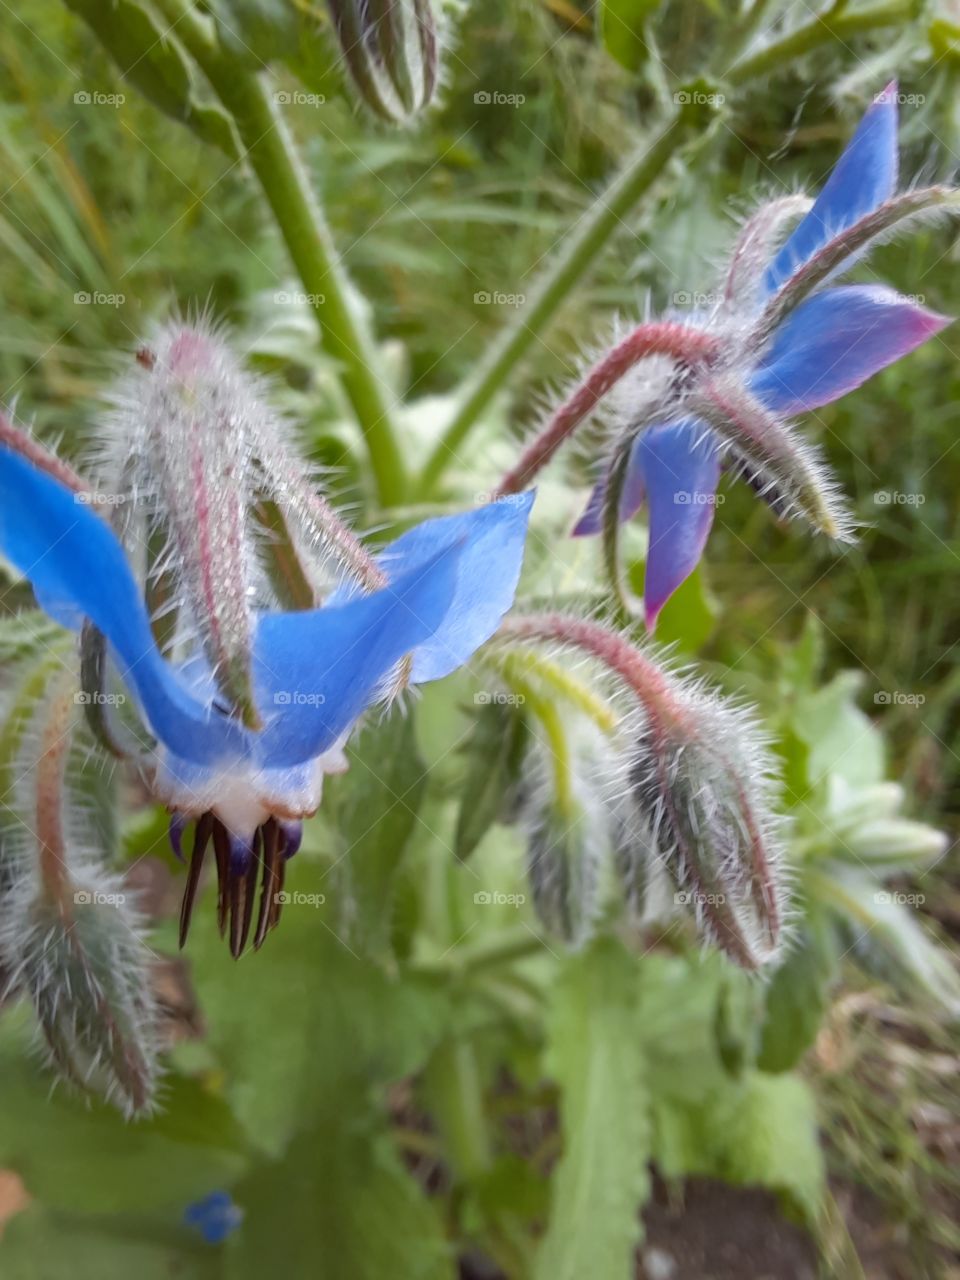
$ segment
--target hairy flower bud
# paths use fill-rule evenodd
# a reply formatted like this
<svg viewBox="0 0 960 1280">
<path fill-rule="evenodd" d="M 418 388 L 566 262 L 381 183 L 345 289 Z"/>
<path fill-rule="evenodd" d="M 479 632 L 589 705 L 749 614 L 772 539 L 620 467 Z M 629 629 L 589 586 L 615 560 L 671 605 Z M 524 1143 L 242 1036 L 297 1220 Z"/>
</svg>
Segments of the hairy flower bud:
<svg viewBox="0 0 960 1280">
<path fill-rule="evenodd" d="M 137 365 L 114 388 L 103 451 L 107 484 L 115 490 L 122 514 L 117 531 L 132 549 L 148 548 L 148 570 L 157 611 L 174 617 L 178 641 L 198 639 L 223 695 L 253 729 L 261 727 L 252 692 L 252 654 L 255 610 L 273 603 L 258 552 L 276 545 L 289 530 L 288 551 L 317 598 L 326 557 L 369 590 L 384 585 L 384 574 L 311 483 L 310 468 L 298 455 L 286 423 L 269 408 L 261 380 L 246 371 L 221 336 L 207 324 L 173 323 L 158 328 L 140 353 Z M 264 494 L 275 506 L 287 528 L 265 530 L 260 519 Z"/>
<path fill-rule="evenodd" d="M 149 977 L 149 952 L 141 940 L 139 920 L 120 879 L 102 870 L 98 857 L 107 805 L 93 811 L 81 803 L 82 783 L 71 775 L 72 756 L 89 748 L 74 739 L 82 725 L 82 707 L 76 702 L 76 672 L 57 662 L 52 672 L 50 660 L 33 665 L 8 710 L 3 732 L 0 777 L 6 786 L 0 845 L 0 964 L 7 976 L 7 990 L 24 995 L 33 1005 L 54 1066 L 67 1079 L 120 1104 L 130 1115 L 150 1108 L 156 1083 L 155 1012 Z M 28 699 L 44 696 L 39 706 Z"/>
<path fill-rule="evenodd" d="M 675 885 L 677 905 L 693 909 L 701 932 L 744 968 L 757 969 L 776 957 L 781 939 L 786 892 L 782 864 L 781 821 L 773 809 L 775 767 L 754 718 L 729 700 L 671 671 L 663 662 L 632 645 L 624 636 L 598 623 L 557 613 L 511 617 L 500 630 L 503 641 L 558 644 L 587 654 L 612 673 L 630 703 L 617 734 L 623 745 L 617 768 L 610 771 L 611 834 L 616 861 L 629 895 L 639 904 L 647 877 L 637 869 L 650 856 L 660 863 Z"/>
<path fill-rule="evenodd" d="M 438 33 L 431 0 L 330 0 L 330 8 L 346 68 L 361 99 L 378 116 L 393 123 L 404 123 L 430 103 L 436 90 L 438 74 Z"/>
</svg>

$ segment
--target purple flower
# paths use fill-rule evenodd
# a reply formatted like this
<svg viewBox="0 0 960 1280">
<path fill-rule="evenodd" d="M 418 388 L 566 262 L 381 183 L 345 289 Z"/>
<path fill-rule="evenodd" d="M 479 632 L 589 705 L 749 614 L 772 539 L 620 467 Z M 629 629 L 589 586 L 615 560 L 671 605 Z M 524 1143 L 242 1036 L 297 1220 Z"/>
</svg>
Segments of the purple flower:
<svg viewBox="0 0 960 1280">
<path fill-rule="evenodd" d="M 848 536 L 850 526 L 830 478 L 815 452 L 785 419 L 833 402 L 940 331 L 950 321 L 879 284 L 833 285 L 834 278 L 907 219 L 949 206 L 956 193 L 940 186 L 897 194 L 897 91 L 894 83 L 875 99 L 815 202 L 792 196 L 765 204 L 745 225 L 734 248 L 724 288 L 709 311 L 682 325 L 676 315 L 663 324 L 642 326 L 630 337 L 636 349 L 645 330 L 649 349 L 662 332 L 669 335 L 674 361 L 647 374 L 650 361 L 634 364 L 621 386 L 628 427 L 617 443 L 622 466 L 608 465 L 573 533 L 579 536 L 601 532 L 611 476 L 617 476 L 619 521 L 629 520 L 646 500 L 650 532 L 645 587 L 645 616 L 651 628 L 665 602 L 698 564 L 712 524 L 722 463 L 729 458 L 781 515 L 800 515 L 836 539 Z M 581 386 L 608 389 L 601 361 Z"/>
</svg>

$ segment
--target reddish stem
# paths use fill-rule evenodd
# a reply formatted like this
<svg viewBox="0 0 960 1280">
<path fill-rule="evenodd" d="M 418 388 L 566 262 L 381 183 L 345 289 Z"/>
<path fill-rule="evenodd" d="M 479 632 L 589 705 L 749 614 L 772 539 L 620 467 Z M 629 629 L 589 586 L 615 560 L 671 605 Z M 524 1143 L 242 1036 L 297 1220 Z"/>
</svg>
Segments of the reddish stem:
<svg viewBox="0 0 960 1280">
<path fill-rule="evenodd" d="M 538 471 L 543 467 L 618 381 L 640 360 L 657 355 L 666 355 L 687 366 L 708 362 L 720 349 L 719 339 L 674 321 L 642 323 L 614 347 L 592 368 L 570 397 L 555 412 L 546 426 L 526 448 L 516 466 L 503 477 L 494 496 L 500 497 L 521 491 Z"/>
<path fill-rule="evenodd" d="M 9 448 L 18 455 L 58 481 L 75 493 L 92 493 L 91 487 L 66 463 L 51 452 L 25 431 L 14 424 L 0 411 L 0 444 Z"/>
</svg>

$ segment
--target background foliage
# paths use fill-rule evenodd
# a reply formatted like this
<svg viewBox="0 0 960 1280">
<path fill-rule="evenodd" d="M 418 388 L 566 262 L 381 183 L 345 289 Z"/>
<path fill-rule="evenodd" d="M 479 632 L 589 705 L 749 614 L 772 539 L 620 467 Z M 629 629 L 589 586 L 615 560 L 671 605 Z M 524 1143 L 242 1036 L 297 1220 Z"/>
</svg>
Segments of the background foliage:
<svg viewBox="0 0 960 1280">
<path fill-rule="evenodd" d="M 947 1082 L 959 1048 L 943 1017 L 951 963 L 925 939 L 956 937 L 960 908 L 953 853 L 928 870 L 898 851 L 904 813 L 955 833 L 958 792 L 957 636 L 960 338 L 953 329 L 807 424 L 825 446 L 864 525 L 858 546 L 840 556 L 779 527 L 744 486 L 727 488 L 705 565 L 664 612 L 663 635 L 761 705 L 781 748 L 795 818 L 800 914 L 795 948 L 768 988 L 759 988 L 683 936 L 604 936 L 572 956 L 540 935 L 525 895 L 522 846 L 510 829 L 460 814 L 464 779 L 487 760 L 476 729 L 475 676 L 431 688 L 410 716 L 368 726 L 309 834 L 293 887 L 323 901 L 291 910 L 269 947 L 238 970 L 218 946 L 209 910 L 198 919 L 185 966 L 172 965 L 177 881 L 158 814 L 139 812 L 123 838 L 131 877 L 148 889 L 173 1045 L 163 1114 L 136 1125 L 49 1087 L 27 1050 L 31 1029 L 16 1006 L 0 1018 L 3 1090 L 0 1272 L 6 1277 L 251 1277 L 270 1268 L 356 1280 L 384 1276 L 628 1276 L 654 1168 L 660 1187 L 706 1177 L 774 1190 L 782 1213 L 815 1233 L 825 1268 L 855 1275 L 848 1230 L 869 1256 L 873 1214 L 897 1220 L 909 1247 L 877 1274 L 936 1275 L 957 1259 L 956 1102 Z M 278 0 L 222 5 L 257 54 L 279 58 L 276 85 L 325 97 L 287 111 L 352 278 L 374 308 L 383 368 L 406 401 L 404 455 L 422 463 L 455 385 L 475 368 L 543 262 L 651 124 L 663 74 L 644 51 L 654 43 L 679 84 L 725 47 L 740 19 L 719 2 L 492 0 L 465 13 L 448 65 L 443 103 L 409 131 L 377 128 L 342 94 L 318 13 Z M 196 86 L 191 133 L 141 94 L 183 113 L 181 69 L 150 59 L 151 86 L 127 84 L 79 16 L 88 6 L 35 0 L 26 11 L 0 10 L 0 387 L 45 434 L 81 454 L 96 430 L 99 391 L 154 316 L 202 306 L 232 321 L 252 362 L 267 370 L 365 528 L 404 518 L 379 509 L 300 286 L 250 176 Z M 672 162 L 529 353 L 509 395 L 500 395 L 436 496 L 444 504 L 485 492 L 544 396 L 608 330 L 611 316 L 694 299 L 755 193 L 821 181 L 870 94 L 900 72 L 905 175 L 952 173 L 958 150 L 956 29 L 948 16 L 918 6 L 910 19 L 875 35 L 833 42 L 728 95 L 717 120 Z M 531 590 L 572 594 L 595 573 L 591 548 L 560 541 L 583 500 L 585 471 L 566 465 L 541 487 L 546 522 L 528 559 Z M 951 229 L 933 228 L 881 253 L 870 270 L 937 311 L 958 310 L 960 266 Z M 207 1245 L 181 1221 L 187 1204 L 228 1187 L 245 1220 L 221 1248 Z M 922 924 L 897 906 L 897 890 L 922 895 Z M 759 22 L 809 20 L 806 4 Z M 522 96 L 517 105 L 482 102 L 491 93 Z M 2 599 L 11 613 L 25 594 L 13 587 Z M 124 94 L 114 106 L 82 97 Z"/>
</svg>

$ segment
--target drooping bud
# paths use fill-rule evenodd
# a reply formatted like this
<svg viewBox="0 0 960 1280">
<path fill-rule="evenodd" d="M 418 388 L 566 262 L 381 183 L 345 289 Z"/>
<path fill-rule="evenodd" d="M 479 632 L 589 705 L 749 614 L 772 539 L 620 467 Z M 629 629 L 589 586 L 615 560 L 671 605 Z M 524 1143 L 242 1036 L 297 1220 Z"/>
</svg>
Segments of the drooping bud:
<svg viewBox="0 0 960 1280">
<path fill-rule="evenodd" d="M 744 968 L 757 969 L 776 957 L 781 937 L 785 897 L 779 818 L 773 810 L 775 768 L 769 752 L 753 717 L 717 694 L 699 687 L 670 671 L 661 661 L 631 644 L 624 636 L 598 623 L 554 613 L 510 618 L 498 634 L 506 642 L 553 643 L 588 654 L 614 675 L 632 705 L 620 728 L 624 747 L 612 797 L 619 826 L 617 862 L 630 870 L 636 888 L 642 889 L 623 844 L 635 844 L 640 856 L 649 849 L 675 882 L 677 906 L 693 907 L 701 932 Z"/>
<path fill-rule="evenodd" d="M 120 880 L 103 870 L 98 857 L 103 824 L 79 803 L 70 775 L 71 757 L 82 722 L 81 706 L 76 702 L 76 673 L 61 667 L 32 717 L 7 718 L 4 757 L 20 771 L 13 795 L 6 802 L 2 835 L 4 881 L 0 905 L 0 963 L 9 976 L 9 988 L 27 997 L 33 1005 L 54 1066 L 65 1078 L 116 1103 L 130 1114 L 145 1112 L 152 1105 L 157 1075 L 155 1036 L 156 1016 L 150 984 L 149 953 L 142 940 L 139 919 Z M 4 768 L 4 782 L 13 770 Z"/>
<path fill-rule="evenodd" d="M 188 613 L 222 689 L 250 727 L 260 727 L 252 690 L 252 605 L 254 560 L 248 528 L 253 434 L 260 414 L 258 391 L 226 347 L 213 334 L 181 325 L 167 325 L 155 334 L 147 360 L 141 360 L 115 391 L 112 427 L 120 464 L 118 484 L 149 505 L 152 529 L 160 529 L 167 539 L 169 553 L 159 571 L 174 574 Z"/>
<path fill-rule="evenodd" d="M 603 882 L 610 851 L 608 823 L 598 765 L 603 752 L 602 745 L 588 726 L 560 717 L 553 705 L 549 705 L 554 721 L 543 725 L 546 733 L 524 770 L 529 773 L 521 818 L 528 835 L 527 870 L 535 909 L 545 928 L 573 947 L 583 946 L 593 934 L 603 903 Z"/>
<path fill-rule="evenodd" d="M 346 68 L 361 99 L 376 115 L 392 123 L 406 123 L 433 100 L 438 80 L 438 35 L 432 0 L 329 0 L 332 18 Z"/>
<path fill-rule="evenodd" d="M 336 569 L 369 590 L 382 586 L 385 578 L 368 553 L 311 482 L 310 466 L 298 455 L 287 423 L 269 408 L 261 380 L 246 371 L 221 336 L 206 324 L 171 323 L 158 329 L 113 393 L 104 451 L 106 479 L 124 505 L 117 531 L 135 554 L 147 549 L 148 598 L 159 612 L 176 619 L 175 639 L 198 638 L 223 694 L 252 729 L 260 726 L 252 685 L 253 618 L 256 608 L 274 604 L 268 579 L 260 567 L 260 550 L 275 551 L 282 575 L 295 582 L 293 607 L 313 606 L 333 582 L 324 572 L 325 558 L 333 559 Z M 274 526 L 264 517 L 265 501 L 277 517 Z M 147 527 L 134 527 L 144 517 Z"/>
</svg>

